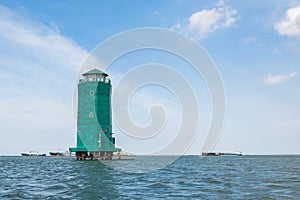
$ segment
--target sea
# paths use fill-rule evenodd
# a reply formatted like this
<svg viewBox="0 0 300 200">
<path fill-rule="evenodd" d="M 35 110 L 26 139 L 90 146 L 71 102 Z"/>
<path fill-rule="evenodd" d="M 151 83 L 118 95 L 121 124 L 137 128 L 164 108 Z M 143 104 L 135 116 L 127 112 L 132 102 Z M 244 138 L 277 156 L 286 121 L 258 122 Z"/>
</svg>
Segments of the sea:
<svg viewBox="0 0 300 200">
<path fill-rule="evenodd" d="M 170 156 L 137 156 L 124 160 L 101 161 L 95 160 L 78 161 L 73 157 L 38 157 L 4 156 L 0 157 L 0 199 L 79 199 L 159 199 L 300 199 L 300 155 L 278 155 L 258 156 L 246 155 L 241 156 L 206 157 L 200 156 L 185 156 L 177 157 L 170 163 L 164 161 L 170 160 Z M 155 168 L 156 163 L 168 163 L 166 166 Z M 151 170 L 145 170 L 148 166 L 152 166 Z"/>
</svg>

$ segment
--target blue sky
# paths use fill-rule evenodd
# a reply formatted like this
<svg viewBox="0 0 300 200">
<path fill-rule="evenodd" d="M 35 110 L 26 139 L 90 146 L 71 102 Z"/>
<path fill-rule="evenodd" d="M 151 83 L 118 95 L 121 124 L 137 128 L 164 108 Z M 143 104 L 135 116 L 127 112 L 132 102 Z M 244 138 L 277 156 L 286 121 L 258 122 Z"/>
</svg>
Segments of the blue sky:
<svg viewBox="0 0 300 200">
<path fill-rule="evenodd" d="M 219 151 L 228 151 L 241 150 L 247 154 L 300 153 L 300 105 L 299 81 L 300 29 L 300 2 L 295 0 L 207 1 L 188 0 L 184 1 L 140 1 L 136 0 L 120 1 L 0 1 L 0 123 L 1 127 L 0 154 L 18 154 L 22 151 L 38 150 L 45 151 L 64 149 L 74 145 L 76 128 L 72 109 L 73 93 L 79 69 L 87 56 L 99 43 L 117 33 L 135 28 L 150 27 L 169 28 L 192 37 L 207 51 L 217 66 L 222 77 L 226 91 L 226 118 L 222 137 L 214 150 Z M 197 95 L 200 102 L 201 116 L 210 116 L 209 98 L 202 80 L 198 80 L 186 64 L 173 56 L 151 51 L 146 51 L 124 56 L 115 62 L 110 73 L 112 80 L 116 82 L 121 74 L 140 64 L 152 62 L 157 62 L 173 66 L 187 76 L 194 88 L 201 90 Z M 154 87 L 141 90 L 132 100 L 132 116 L 142 124 L 148 123 L 142 112 L 147 111 L 147 106 L 157 103 L 164 105 L 169 112 L 178 107 L 169 95 L 161 96 L 163 90 Z M 116 136 L 118 144 L 129 151 L 138 151 L 131 146 L 137 141 L 131 141 L 120 133 Z M 200 153 L 201 137 L 199 136 L 188 152 L 194 154 Z M 208 125 L 203 125 L 210 117 L 203 117 L 200 129 Z M 175 125 L 177 118 L 173 117 L 171 121 Z M 149 101 L 144 103 L 145 95 Z M 168 125 L 171 131 L 174 126 Z"/>
</svg>

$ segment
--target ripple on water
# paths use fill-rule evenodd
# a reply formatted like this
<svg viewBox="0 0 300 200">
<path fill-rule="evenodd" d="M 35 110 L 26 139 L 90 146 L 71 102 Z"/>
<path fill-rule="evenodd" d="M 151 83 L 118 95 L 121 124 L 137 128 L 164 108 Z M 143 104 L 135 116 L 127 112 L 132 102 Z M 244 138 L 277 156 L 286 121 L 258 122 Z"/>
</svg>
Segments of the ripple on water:
<svg viewBox="0 0 300 200">
<path fill-rule="evenodd" d="M 62 158 L 52 157 L 36 158 L 14 157 L 0 157 L 0 199 L 122 199 L 242 199 L 300 199 L 299 189 L 300 185 L 300 156 L 257 156 L 227 157 L 213 157 L 185 156 L 164 168 L 146 173 L 133 173 L 144 171 L 139 168 L 145 166 L 150 158 L 152 163 L 161 162 L 164 157 L 139 158 L 138 162 L 131 161 L 111 162 L 111 166 L 120 165 L 131 167 L 131 173 L 115 170 L 97 161 L 76 161 L 73 157 Z"/>
</svg>

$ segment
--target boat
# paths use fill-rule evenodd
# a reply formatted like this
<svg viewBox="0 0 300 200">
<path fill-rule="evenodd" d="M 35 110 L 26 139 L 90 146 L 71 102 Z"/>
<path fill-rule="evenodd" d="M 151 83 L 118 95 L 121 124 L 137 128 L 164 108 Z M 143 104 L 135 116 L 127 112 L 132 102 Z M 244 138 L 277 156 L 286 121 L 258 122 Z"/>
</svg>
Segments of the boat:
<svg viewBox="0 0 300 200">
<path fill-rule="evenodd" d="M 121 152 L 123 151 L 115 153 L 114 152 L 113 156 L 136 156 L 132 153 L 126 152 Z"/>
<path fill-rule="evenodd" d="M 242 156 L 242 152 L 240 151 L 236 151 L 232 153 L 216 152 L 202 152 L 202 156 Z"/>
<path fill-rule="evenodd" d="M 219 156 L 242 156 L 242 152 L 240 151 L 236 151 L 233 153 L 223 153 Z"/>
<path fill-rule="evenodd" d="M 202 156 L 220 156 L 221 153 L 219 152 L 202 152 Z"/>
<path fill-rule="evenodd" d="M 23 156 L 46 156 L 46 154 L 44 153 L 40 153 L 37 151 L 31 151 L 28 153 L 24 153 L 24 152 L 20 154 Z"/>
<path fill-rule="evenodd" d="M 50 152 L 48 153 L 52 156 L 70 156 L 71 155 L 69 151 L 52 151 L 54 152 Z"/>
</svg>

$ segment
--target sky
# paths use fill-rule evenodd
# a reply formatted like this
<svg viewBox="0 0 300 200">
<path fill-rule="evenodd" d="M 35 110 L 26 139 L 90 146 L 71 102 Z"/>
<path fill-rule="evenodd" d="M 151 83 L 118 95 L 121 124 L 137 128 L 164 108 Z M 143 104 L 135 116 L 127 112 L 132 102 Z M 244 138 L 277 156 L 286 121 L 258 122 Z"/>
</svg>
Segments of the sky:
<svg viewBox="0 0 300 200">
<path fill-rule="evenodd" d="M 90 52 L 100 43 L 118 33 L 136 28 L 151 27 L 166 28 L 189 36 L 205 49 L 217 67 L 224 84 L 226 96 L 226 116 L 222 134 L 214 150 L 219 151 L 230 151 L 240 150 L 247 154 L 300 154 L 300 126 L 300 81 L 299 77 L 300 65 L 300 2 L 296 0 L 246 0 L 242 1 L 234 0 L 205 1 L 193 0 L 167 0 L 141 1 L 137 0 L 113 1 L 57 1 L 6 1 L 0 0 L 0 149 L 0 155 L 18 155 L 22 152 L 33 150 L 47 152 L 59 149 L 63 150 L 75 145 L 76 123 L 73 110 L 74 92 L 81 67 Z M 130 115 L 133 121 L 141 126 L 145 126 L 150 123 L 149 108 L 154 105 L 161 105 L 167 114 L 165 129 L 159 137 L 140 141 L 129 137 L 114 123 L 114 129 L 117 145 L 128 152 L 145 153 L 154 151 L 169 143 L 180 123 L 180 108 L 176 99 L 166 89 L 155 85 L 139 89 L 132 97 L 129 104 Z M 159 63 L 170 66 L 182 74 L 194 89 L 199 105 L 199 125 L 197 135 L 186 154 L 200 154 L 204 134 L 208 127 L 211 111 L 210 97 L 202 77 L 197 77 L 189 65 L 176 56 L 152 50 L 129 53 L 119 58 L 113 63 L 109 71 L 113 86 L 117 84 L 123 74 L 140 65 L 147 63 Z"/>
</svg>

